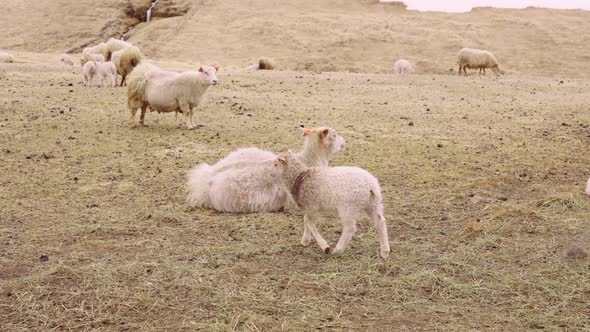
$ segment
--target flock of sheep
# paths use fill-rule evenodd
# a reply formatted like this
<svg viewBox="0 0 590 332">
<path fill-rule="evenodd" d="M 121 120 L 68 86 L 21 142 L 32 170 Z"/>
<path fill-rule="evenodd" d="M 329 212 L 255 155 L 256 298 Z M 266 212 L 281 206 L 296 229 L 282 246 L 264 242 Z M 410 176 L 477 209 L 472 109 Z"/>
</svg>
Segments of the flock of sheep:
<svg viewBox="0 0 590 332">
<path fill-rule="evenodd" d="M 380 187 L 377 179 L 366 170 L 354 167 L 330 167 L 329 162 L 332 155 L 344 149 L 346 142 L 333 128 L 321 127 L 313 129 L 303 129 L 304 141 L 301 152 L 277 155 L 272 152 L 255 148 L 242 148 L 234 151 L 213 165 L 203 163 L 189 170 L 187 176 L 187 201 L 192 207 L 211 208 L 222 212 L 243 213 L 282 211 L 298 208 L 304 212 L 304 226 L 301 244 L 306 247 L 314 239 L 324 253 L 332 252 L 330 246 L 317 230 L 315 223 L 321 211 L 336 211 L 342 224 L 342 234 L 333 251 L 338 254 L 344 250 L 356 231 L 356 220 L 365 213 L 373 222 L 379 235 L 381 257 L 385 259 L 389 256 L 390 249 Z M 186 124 L 189 129 L 194 129 L 193 112 L 201 103 L 208 88 L 218 83 L 217 74 L 219 67 L 202 66 L 196 70 L 177 72 L 164 70 L 146 61 L 138 48 L 127 42 L 111 38 L 106 42 L 83 50 L 80 62 L 82 66 L 83 82 L 89 87 L 97 77 L 99 86 L 106 82 L 112 86 L 117 86 L 117 75 L 121 76 L 120 87 L 127 83 L 127 101 L 130 114 L 130 126 L 135 127 L 135 114 L 140 110 L 139 126 L 144 126 L 145 114 L 148 108 L 152 111 L 182 113 L 186 118 Z M 496 74 L 500 73 L 499 66 L 493 54 L 487 51 L 463 48 L 458 54 L 459 75 L 467 69 L 478 69 L 484 73 L 488 67 Z M 399 75 L 414 74 L 414 69 L 408 60 L 401 59 L 394 63 L 394 72 Z M 276 68 L 272 59 L 262 58 L 259 63 L 249 66 L 247 70 L 267 70 Z M 62 54 L 60 60 L 64 65 L 75 65 L 70 55 Z M 14 62 L 11 55 L 0 52 L 0 62 Z"/>
</svg>

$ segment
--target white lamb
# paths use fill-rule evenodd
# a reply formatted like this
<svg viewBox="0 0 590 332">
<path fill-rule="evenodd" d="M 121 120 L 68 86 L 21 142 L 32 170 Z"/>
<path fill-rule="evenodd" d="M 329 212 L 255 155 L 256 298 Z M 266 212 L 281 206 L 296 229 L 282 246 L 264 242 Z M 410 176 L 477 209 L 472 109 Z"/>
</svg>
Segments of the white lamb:
<svg viewBox="0 0 590 332">
<path fill-rule="evenodd" d="M 356 167 L 307 167 L 292 153 L 278 156 L 273 166 L 272 176 L 277 178 L 289 191 L 297 206 L 304 211 L 304 231 L 301 243 L 304 247 L 309 245 L 313 237 L 324 253 L 330 253 L 330 246 L 317 230 L 315 221 L 321 211 L 337 211 L 342 224 L 343 229 L 340 239 L 334 248 L 334 253 L 343 252 L 356 231 L 356 221 L 364 212 L 370 217 L 379 233 L 380 245 L 380 256 L 385 259 L 390 252 L 386 222 L 384 215 L 381 192 L 378 180 L 367 171 Z"/>
<path fill-rule="evenodd" d="M 481 74 L 482 68 L 485 76 L 485 68 L 491 68 L 493 72 L 498 76 L 501 72 L 498 63 L 494 55 L 490 52 L 485 50 L 481 50 L 468 48 L 464 48 L 459 51 L 457 64 L 459 65 L 459 70 L 458 74 L 461 75 L 461 71 L 463 70 L 464 74 L 467 75 L 466 68 L 475 69 L 479 69 Z"/>
<path fill-rule="evenodd" d="M 74 64 L 73 60 L 70 55 L 64 53 L 60 55 L 60 60 L 62 64 L 67 65 L 73 66 Z"/>
<path fill-rule="evenodd" d="M 409 75 L 414 73 L 414 69 L 408 60 L 402 59 L 398 59 L 394 64 L 394 73 L 401 76 Z"/>
<path fill-rule="evenodd" d="M 82 70 L 84 85 L 88 87 L 92 86 L 92 82 L 97 73 L 97 63 L 93 61 L 88 61 L 83 65 Z"/>
<path fill-rule="evenodd" d="M 97 64 L 97 69 L 96 69 L 99 80 L 98 86 L 100 87 L 106 80 L 107 82 L 105 85 L 110 81 L 112 87 L 116 87 L 116 81 L 117 71 L 114 63 L 110 61 Z"/>
<path fill-rule="evenodd" d="M 217 73 L 218 67 L 203 66 L 196 70 L 192 70 L 179 73 L 161 69 L 147 62 L 141 62 L 131 73 L 128 80 L 128 106 L 131 114 L 130 119 L 130 126 L 135 127 L 135 113 L 141 108 L 140 126 L 144 127 L 144 118 L 148 105 L 152 111 L 163 112 L 179 112 L 185 114 L 188 130 L 196 127 L 193 121 L 193 111 L 203 102 L 203 97 L 209 86 L 218 84 Z"/>
<path fill-rule="evenodd" d="M 274 153 L 256 148 L 242 148 L 233 152 L 212 166 L 205 163 L 200 164 L 189 171 L 187 178 L 187 200 L 190 206 L 214 209 L 223 212 L 241 213 L 270 212 L 290 209 L 295 206 L 287 191 L 269 176 L 276 158 Z M 321 127 L 312 130 L 303 129 L 305 137 L 303 148 L 296 156 L 308 166 L 327 167 L 332 155 L 344 149 L 346 142 L 333 128 Z"/>
</svg>

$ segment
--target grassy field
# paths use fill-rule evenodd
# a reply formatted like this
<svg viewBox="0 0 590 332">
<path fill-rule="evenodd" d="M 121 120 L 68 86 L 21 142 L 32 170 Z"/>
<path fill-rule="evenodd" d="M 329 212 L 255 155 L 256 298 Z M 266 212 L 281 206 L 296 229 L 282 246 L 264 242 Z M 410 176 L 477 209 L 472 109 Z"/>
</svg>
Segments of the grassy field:
<svg viewBox="0 0 590 332">
<path fill-rule="evenodd" d="M 0 325 L 3 331 L 104 330 L 269 331 L 273 330 L 458 331 L 575 331 L 590 330 L 590 260 L 566 258 L 563 251 L 571 244 L 590 249 L 590 200 L 582 194 L 589 171 L 590 117 L 589 94 L 590 80 L 529 77 L 508 75 L 501 78 L 426 74 L 401 79 L 390 75 L 280 71 L 249 73 L 232 68 L 219 72 L 221 84 L 209 90 L 209 100 L 196 119 L 201 128 L 186 131 L 181 115 L 147 113 L 147 128 L 129 129 L 125 88 L 83 88 L 78 67 L 55 67 L 57 54 L 21 53 L 17 64 L 0 64 Z M 333 164 L 364 167 L 379 178 L 384 195 L 392 252 L 387 263 L 378 258 L 378 235 L 366 218 L 359 223 L 359 231 L 343 255 L 323 255 L 317 246 L 301 247 L 302 216 L 299 212 L 239 215 L 189 208 L 185 202 L 185 171 L 201 162 L 214 162 L 237 147 L 255 146 L 279 152 L 299 149 L 303 139 L 299 127 L 332 126 L 348 141 L 347 151 L 334 157 Z M 318 227 L 333 246 L 341 233 L 338 220 L 328 215 Z"/>
</svg>

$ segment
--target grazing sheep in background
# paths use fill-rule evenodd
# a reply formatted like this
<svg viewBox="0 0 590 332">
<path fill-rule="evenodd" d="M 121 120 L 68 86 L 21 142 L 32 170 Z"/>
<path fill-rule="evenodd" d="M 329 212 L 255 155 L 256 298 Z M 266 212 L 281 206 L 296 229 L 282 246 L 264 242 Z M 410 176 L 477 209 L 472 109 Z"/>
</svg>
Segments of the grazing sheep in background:
<svg viewBox="0 0 590 332">
<path fill-rule="evenodd" d="M 128 93 L 128 104 L 131 115 L 130 120 L 130 126 L 134 127 L 135 112 L 141 108 L 140 126 L 144 127 L 144 118 L 148 105 L 152 111 L 163 112 L 180 112 L 185 115 L 188 129 L 196 128 L 193 119 L 193 110 L 201 104 L 204 94 L 210 86 L 218 84 L 217 75 L 218 67 L 202 66 L 197 71 L 193 70 L 180 73 L 163 70 L 149 63 L 142 63 L 133 70 L 129 78 Z"/>
<path fill-rule="evenodd" d="M 315 225 L 315 221 L 321 211 L 337 211 L 343 228 L 340 239 L 334 248 L 334 253 L 343 252 L 356 231 L 356 221 L 364 212 L 370 217 L 379 233 L 380 245 L 380 256 L 385 259 L 390 254 L 390 249 L 380 187 L 377 179 L 364 169 L 353 167 L 306 167 L 293 153 L 288 153 L 277 158 L 273 166 L 272 176 L 277 178 L 289 191 L 297 205 L 304 213 L 304 231 L 301 243 L 304 247 L 310 244 L 313 237 L 324 253 L 330 253 L 330 247 L 326 241 L 319 233 Z"/>
<path fill-rule="evenodd" d="M 104 84 L 105 80 L 110 80 L 111 86 L 114 87 L 116 86 L 116 77 L 117 73 L 116 68 L 114 63 L 110 61 L 106 62 L 100 63 L 98 63 L 96 69 L 99 80 L 98 86 L 100 87 L 103 82 Z"/>
<path fill-rule="evenodd" d="M 100 44 L 91 47 L 87 47 L 83 49 L 82 53 L 85 54 L 103 54 L 105 53 L 104 50 L 106 46 L 106 44 L 101 42 Z"/>
<path fill-rule="evenodd" d="M 187 200 L 190 206 L 206 208 L 212 208 L 218 211 L 237 213 L 270 212 L 292 209 L 295 205 L 287 191 L 273 179 L 269 175 L 276 158 L 274 153 L 256 148 L 242 148 L 235 151 L 213 165 L 203 163 L 189 170 L 187 177 Z M 311 129 L 303 129 L 305 137 L 303 149 L 295 156 L 308 166 L 327 167 L 332 155 L 344 149 L 346 142 L 334 129 L 326 127 Z"/>
<path fill-rule="evenodd" d="M 60 55 L 60 60 L 62 64 L 73 66 L 74 64 L 73 60 L 70 55 L 64 53 Z"/>
<path fill-rule="evenodd" d="M 485 68 L 491 68 L 496 75 L 500 75 L 500 71 L 498 63 L 495 57 L 491 52 L 483 50 L 473 49 L 468 48 L 464 48 L 459 51 L 458 55 L 459 75 L 461 75 L 461 70 L 463 70 L 464 74 L 467 75 L 466 68 L 472 68 L 483 69 L 485 74 Z"/>
<path fill-rule="evenodd" d="M 134 46 L 130 46 L 132 47 L 125 48 L 121 54 L 118 61 L 119 65 L 115 67 L 117 67 L 118 74 L 122 76 L 120 87 L 125 83 L 126 78 L 141 61 L 142 59 L 142 55 L 139 49 Z"/>
<path fill-rule="evenodd" d="M 0 51 L 0 63 L 13 63 L 14 61 L 14 59 L 12 55 L 8 53 Z"/>
<path fill-rule="evenodd" d="M 587 184 L 585 192 L 585 194 L 590 196 L 590 179 L 589 177 Z"/>
<path fill-rule="evenodd" d="M 95 76 L 96 76 L 97 72 L 97 63 L 94 61 L 87 61 L 82 68 L 83 77 L 84 85 L 88 87 L 90 87 Z"/>
<path fill-rule="evenodd" d="M 105 45 L 102 50 L 102 53 L 105 59 L 105 61 L 111 61 L 112 53 L 116 52 L 116 51 L 131 47 L 133 45 L 125 41 L 113 38 L 110 38 L 105 44 Z"/>
<path fill-rule="evenodd" d="M 412 74 L 414 73 L 414 69 L 408 60 L 402 59 L 398 59 L 394 64 L 394 73 L 401 76 Z"/>
<path fill-rule="evenodd" d="M 84 53 L 83 53 L 81 58 L 80 61 L 82 66 L 84 66 L 88 61 L 99 62 L 104 62 L 104 56 L 100 54 Z"/>
<path fill-rule="evenodd" d="M 260 70 L 273 70 L 275 67 L 274 60 L 266 57 L 262 57 L 259 61 L 258 68 Z"/>
</svg>

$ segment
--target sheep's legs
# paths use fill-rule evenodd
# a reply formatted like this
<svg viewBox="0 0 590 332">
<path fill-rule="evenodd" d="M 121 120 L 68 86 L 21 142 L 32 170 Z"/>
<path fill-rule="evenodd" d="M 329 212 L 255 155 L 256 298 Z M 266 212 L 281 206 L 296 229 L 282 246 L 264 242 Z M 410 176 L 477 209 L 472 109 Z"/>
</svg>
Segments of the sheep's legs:
<svg viewBox="0 0 590 332">
<path fill-rule="evenodd" d="M 145 106 L 141 106 L 140 120 L 139 121 L 141 127 L 144 127 L 144 120 L 147 107 L 147 106 L 143 105 Z"/>
<path fill-rule="evenodd" d="M 462 65 L 459 65 L 458 75 L 461 76 Z"/>
<path fill-rule="evenodd" d="M 463 66 L 463 70 L 466 77 L 467 76 L 466 67 L 467 66 Z"/>
<path fill-rule="evenodd" d="M 340 238 L 335 248 L 334 253 L 338 253 L 343 252 L 346 247 L 354 235 L 356 231 L 356 219 L 358 216 L 358 214 L 348 210 L 339 210 L 339 217 L 341 221 L 342 225 L 342 233 Z"/>
<path fill-rule="evenodd" d="M 196 127 L 197 127 L 195 123 L 194 122 L 193 118 L 194 110 L 197 108 L 191 108 L 190 111 L 190 123 L 192 124 L 193 128 Z"/>
<path fill-rule="evenodd" d="M 373 222 L 376 228 L 379 235 L 380 243 L 380 255 L 383 259 L 387 258 L 390 252 L 390 248 L 386 223 L 386 221 L 382 213 L 382 207 L 372 207 L 367 209 L 367 213 Z"/>
<path fill-rule="evenodd" d="M 186 118 L 186 124 L 188 129 L 193 129 L 194 127 L 194 126 L 191 121 L 192 121 L 191 116 L 191 111 L 190 107 L 187 104 L 179 105 L 182 112 Z"/>
<path fill-rule="evenodd" d="M 317 243 L 325 254 L 330 252 L 330 247 L 326 241 L 319 233 L 314 223 L 313 222 L 313 218 L 311 215 L 305 214 L 304 216 L 304 220 L 305 226 L 307 229 L 315 239 Z"/>
<path fill-rule="evenodd" d="M 309 245 L 311 243 L 312 237 L 312 236 L 308 228 L 306 223 L 304 223 L 304 232 L 301 241 L 301 245 L 305 247 Z"/>
</svg>

